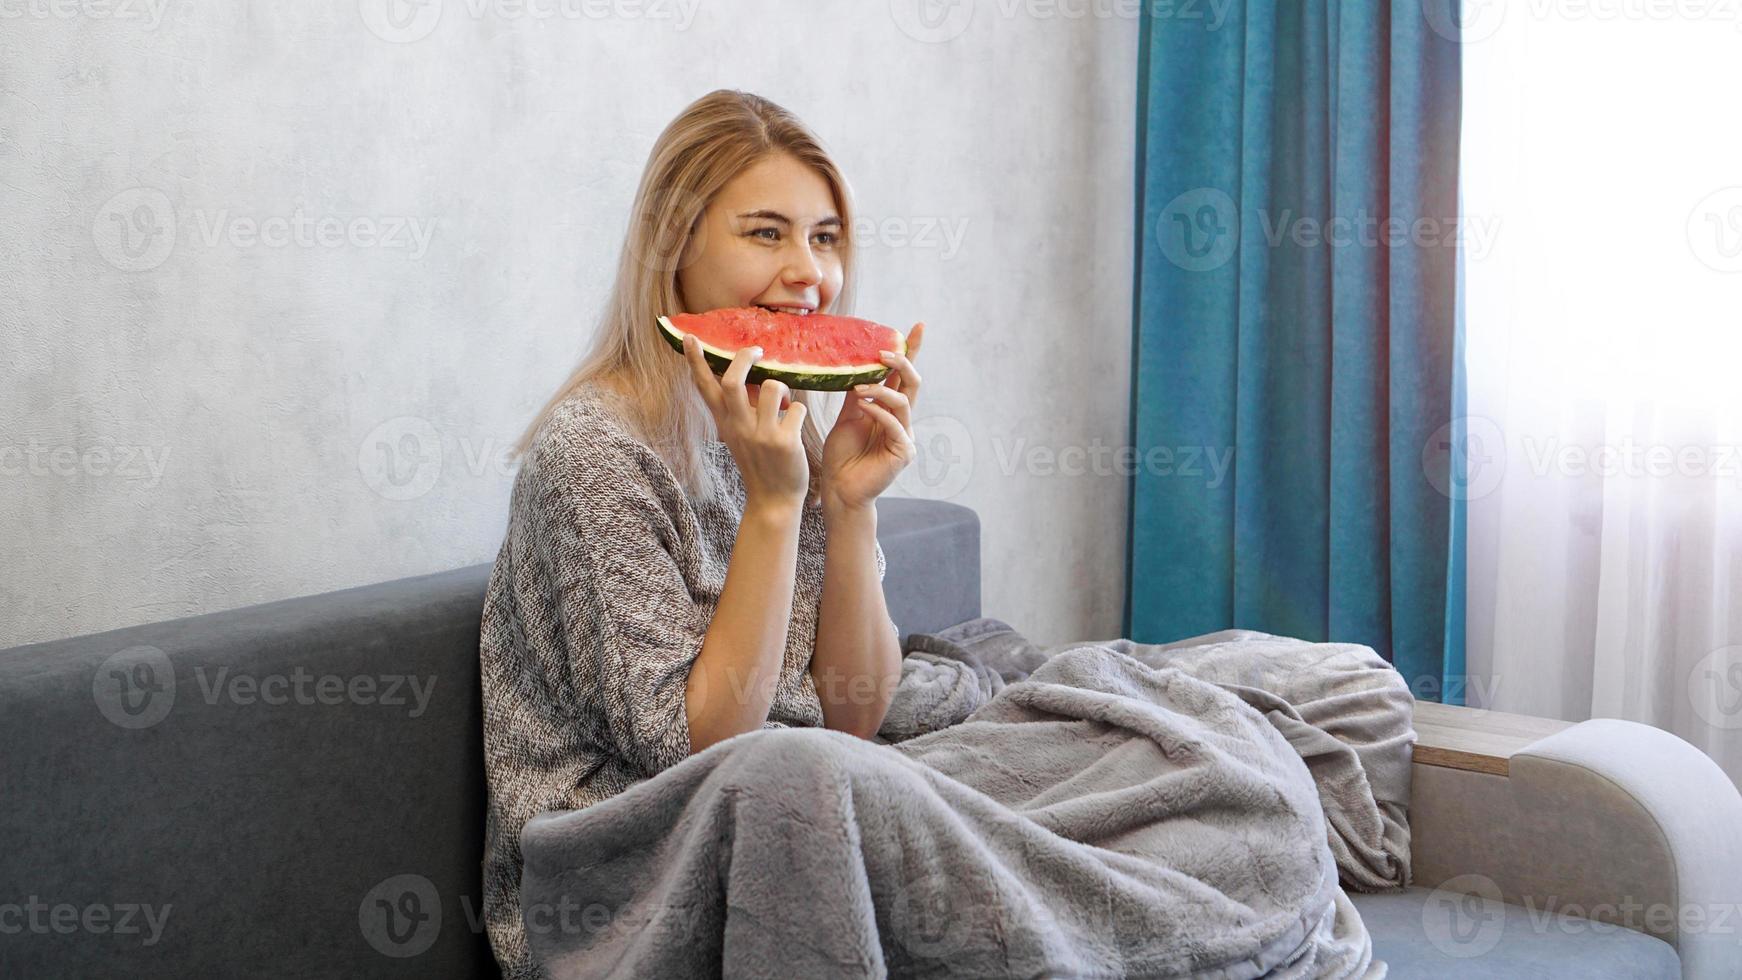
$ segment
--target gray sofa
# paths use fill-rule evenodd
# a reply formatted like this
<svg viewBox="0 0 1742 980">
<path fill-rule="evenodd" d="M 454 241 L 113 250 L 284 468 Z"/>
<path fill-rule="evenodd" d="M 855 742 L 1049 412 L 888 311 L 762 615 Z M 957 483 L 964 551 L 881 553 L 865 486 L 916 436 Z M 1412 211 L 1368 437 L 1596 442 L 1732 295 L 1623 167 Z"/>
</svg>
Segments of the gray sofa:
<svg viewBox="0 0 1742 980">
<path fill-rule="evenodd" d="M 478 617 L 490 566 L 480 566 L 0 652 L 0 740 L 5 801 L 0 816 L 0 977 L 484 977 L 498 975 L 480 920 L 479 881 L 484 809 L 477 660 Z M 1419 888 L 1357 899 L 1394 976 L 1740 976 L 1735 932 L 1652 927 L 1656 935 L 1580 919 L 1548 926 L 1532 915 L 1533 896 L 1559 892 L 1601 916 L 1595 900 L 1688 903 L 1735 901 L 1742 849 L 1716 840 L 1708 818 L 1741 826 L 1742 800 L 1710 763 L 1684 743 L 1641 726 L 1590 721 L 1515 756 L 1508 777 L 1417 764 L 1415 866 Z M 941 502 L 886 498 L 879 506 L 889 608 L 903 634 L 934 630 L 980 615 L 979 521 L 970 509 Z"/>
</svg>

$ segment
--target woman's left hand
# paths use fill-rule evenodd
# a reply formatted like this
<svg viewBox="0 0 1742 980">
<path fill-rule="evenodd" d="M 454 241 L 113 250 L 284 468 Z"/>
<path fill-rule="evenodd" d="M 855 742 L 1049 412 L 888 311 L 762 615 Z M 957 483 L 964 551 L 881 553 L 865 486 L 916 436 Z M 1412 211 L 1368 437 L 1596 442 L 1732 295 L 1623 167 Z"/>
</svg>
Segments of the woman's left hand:
<svg viewBox="0 0 1742 980">
<path fill-rule="evenodd" d="M 918 454 L 912 431 L 912 408 L 918 394 L 921 378 L 913 364 L 923 339 L 924 323 L 916 323 L 907 339 L 907 356 L 885 351 L 883 361 L 893 369 L 881 382 L 847 392 L 847 401 L 823 445 L 822 500 L 853 507 L 870 505 Z"/>
</svg>

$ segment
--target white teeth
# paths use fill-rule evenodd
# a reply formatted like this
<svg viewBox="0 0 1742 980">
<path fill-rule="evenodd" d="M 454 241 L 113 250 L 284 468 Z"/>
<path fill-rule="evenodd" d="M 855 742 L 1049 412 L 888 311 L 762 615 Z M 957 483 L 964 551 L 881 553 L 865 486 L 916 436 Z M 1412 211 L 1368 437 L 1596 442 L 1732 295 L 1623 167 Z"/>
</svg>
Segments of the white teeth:
<svg viewBox="0 0 1742 980">
<path fill-rule="evenodd" d="M 797 307 L 773 306 L 764 306 L 763 308 L 778 312 L 787 313 L 797 315 L 808 315 L 810 311 L 808 309 Z"/>
</svg>

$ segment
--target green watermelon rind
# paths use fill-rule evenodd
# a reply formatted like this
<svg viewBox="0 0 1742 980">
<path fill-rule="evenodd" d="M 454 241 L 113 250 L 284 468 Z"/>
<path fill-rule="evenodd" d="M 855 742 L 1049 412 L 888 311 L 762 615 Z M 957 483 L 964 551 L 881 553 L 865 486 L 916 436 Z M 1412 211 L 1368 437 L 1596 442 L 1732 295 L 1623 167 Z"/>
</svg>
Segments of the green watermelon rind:
<svg viewBox="0 0 1742 980">
<path fill-rule="evenodd" d="M 758 383 L 769 380 L 777 380 L 796 390 L 847 391 L 859 384 L 875 383 L 885 378 L 892 369 L 886 365 L 840 368 L 830 368 L 813 365 L 790 365 L 768 360 L 760 360 L 752 365 L 746 376 L 746 383 Z M 736 352 L 712 346 L 703 341 L 702 345 L 704 356 L 717 375 L 731 364 Z M 683 333 L 664 315 L 657 317 L 662 336 L 679 354 L 683 354 Z"/>
</svg>

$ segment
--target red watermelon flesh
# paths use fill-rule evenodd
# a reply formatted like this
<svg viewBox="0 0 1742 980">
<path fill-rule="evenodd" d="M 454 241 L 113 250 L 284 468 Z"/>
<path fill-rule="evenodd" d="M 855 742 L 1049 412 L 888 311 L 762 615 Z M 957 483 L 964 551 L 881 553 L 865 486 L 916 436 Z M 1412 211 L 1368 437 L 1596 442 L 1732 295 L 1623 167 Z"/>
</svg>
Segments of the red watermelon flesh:
<svg viewBox="0 0 1742 980">
<path fill-rule="evenodd" d="M 880 352 L 887 350 L 905 354 L 905 337 L 899 331 L 867 319 L 821 314 L 802 315 L 772 311 L 759 307 L 722 308 L 699 314 L 677 314 L 659 317 L 659 326 L 668 343 L 681 353 L 684 333 L 694 334 L 702 344 L 704 354 L 716 373 L 722 372 L 740 348 L 761 345 L 763 352 L 746 377 L 751 383 L 774 379 L 800 390 L 848 390 L 856 384 L 880 381 L 891 369 L 880 360 Z"/>
</svg>

